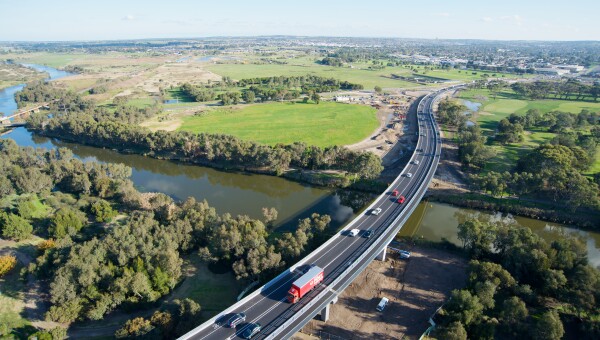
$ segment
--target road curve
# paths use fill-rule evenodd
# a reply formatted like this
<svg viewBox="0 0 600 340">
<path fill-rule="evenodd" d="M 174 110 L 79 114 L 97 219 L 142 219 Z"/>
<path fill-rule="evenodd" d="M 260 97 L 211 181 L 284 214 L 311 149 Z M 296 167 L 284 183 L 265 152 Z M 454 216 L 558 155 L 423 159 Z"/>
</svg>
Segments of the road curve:
<svg viewBox="0 0 600 340">
<path fill-rule="evenodd" d="M 249 323 L 260 323 L 263 330 L 252 339 L 287 339 L 317 314 L 354 280 L 394 237 L 421 200 L 436 170 L 441 150 L 441 141 L 438 128 L 433 117 L 433 102 L 443 93 L 457 87 L 453 86 L 423 97 L 418 104 L 418 115 L 419 135 L 417 145 L 410 161 L 390 186 L 366 210 L 347 225 L 341 231 L 296 264 L 245 298 L 181 337 L 180 339 L 239 339 Z M 301 275 L 306 266 L 314 264 L 324 269 L 325 275 L 323 282 L 295 304 L 291 304 L 286 301 L 286 294 L 293 281 Z M 231 315 L 243 311 L 247 316 L 246 321 L 234 329 L 225 327 L 224 322 Z M 352 237 L 347 235 L 347 230 L 355 228 L 360 229 L 361 233 L 367 230 L 373 230 L 372 238 Z M 399 204 L 390 194 L 394 189 L 407 198 L 404 204 Z M 371 215 L 370 211 L 376 208 L 383 209 L 379 215 Z M 405 175 L 411 173 L 411 178 Z"/>
</svg>

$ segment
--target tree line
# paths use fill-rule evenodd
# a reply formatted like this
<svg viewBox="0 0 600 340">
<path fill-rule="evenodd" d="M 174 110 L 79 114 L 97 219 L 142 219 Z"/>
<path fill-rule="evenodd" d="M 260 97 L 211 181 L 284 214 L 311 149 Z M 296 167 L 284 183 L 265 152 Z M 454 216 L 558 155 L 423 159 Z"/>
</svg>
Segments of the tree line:
<svg viewBox="0 0 600 340">
<path fill-rule="evenodd" d="M 260 102 L 289 100 L 298 99 L 303 93 L 309 97 L 317 93 L 328 92 L 342 90 L 359 90 L 364 88 L 362 85 L 339 80 L 332 78 L 328 78 L 312 75 L 304 76 L 281 76 L 250 78 L 242 79 L 238 81 L 234 81 L 227 77 L 224 77 L 222 82 L 212 83 L 205 85 L 194 85 L 186 83 L 181 86 L 181 90 L 188 96 L 199 102 L 211 101 L 217 99 L 224 105 L 238 104 L 242 100 L 246 103 L 253 103 L 258 100 Z M 231 90 L 239 87 L 240 91 Z M 217 93 L 216 89 L 220 91 L 222 93 Z"/>
<path fill-rule="evenodd" d="M 288 145 L 279 144 L 271 146 L 243 140 L 229 135 L 203 133 L 197 134 L 179 131 L 168 132 L 164 131 L 153 132 L 145 128 L 133 124 L 155 114 L 162 108 L 158 105 L 140 109 L 129 106 L 118 107 L 113 111 L 97 107 L 94 103 L 67 92 L 57 98 L 51 105 L 52 116 L 42 112 L 30 116 L 27 122 L 27 127 L 42 135 L 100 147 L 108 147 L 123 151 L 132 151 L 150 156 L 172 159 L 216 167 L 265 172 L 280 175 L 291 169 L 305 169 L 314 170 L 333 169 L 340 170 L 365 179 L 376 178 L 382 170 L 380 157 L 368 152 L 355 152 L 339 146 L 333 146 L 322 148 L 298 142 Z M 54 92 L 48 85 L 36 89 L 36 92 Z"/>
<path fill-rule="evenodd" d="M 555 111 L 542 114 L 538 109 L 532 109 L 523 115 L 513 114 L 499 121 L 494 136 L 485 137 L 477 124 L 466 125 L 465 107 L 452 100 L 443 100 L 439 105 L 439 113 L 440 121 L 458 130 L 455 139 L 458 145 L 458 157 L 465 168 L 471 171 L 470 181 L 472 189 L 488 193 L 498 197 L 513 195 L 519 198 L 530 196 L 543 197 L 572 210 L 582 207 L 598 209 L 600 205 L 598 186 L 600 182 L 600 175 L 591 180 L 581 174 L 593 164 L 600 139 L 600 118 L 598 113 L 583 110 L 577 114 Z M 505 144 L 522 142 L 525 129 L 544 129 L 558 134 L 548 143 L 541 144 L 518 159 L 513 170 L 502 173 L 491 171 L 481 173 L 489 160 L 497 154 L 490 144 L 494 142 Z"/>
<path fill-rule="evenodd" d="M 585 243 L 575 237 L 565 236 L 548 243 L 527 228 L 476 218 L 468 217 L 458 228 L 458 237 L 471 260 L 467 269 L 468 281 L 464 289 L 454 291 L 436 318 L 438 324 L 437 337 L 447 339 L 457 339 L 478 338 L 482 339 L 505 338 L 560 339 L 566 334 L 571 338 L 598 338 L 600 334 L 598 307 L 600 299 L 600 271 L 589 265 Z"/>
<path fill-rule="evenodd" d="M 511 85 L 511 89 L 516 93 L 526 98 L 533 99 L 549 99 L 547 98 L 562 99 L 588 100 L 592 99 L 596 102 L 600 94 L 600 83 L 597 82 L 591 85 L 584 84 L 575 79 L 570 79 L 565 81 L 546 81 L 524 82 L 517 82 Z"/>
<path fill-rule="evenodd" d="M 0 170 L 7 174 L 7 179 L 0 180 L 0 187 L 5 195 L 16 195 L 15 205 L 3 208 L 0 214 L 0 230 L 5 238 L 17 240 L 27 239 L 32 233 L 46 239 L 37 246 L 38 258 L 28 266 L 28 271 L 48 283 L 51 306 L 45 315 L 48 320 L 62 322 L 91 319 L 97 321 L 115 309 L 137 309 L 151 306 L 174 288 L 181 278 L 182 257 L 193 252 L 198 252 L 205 261 L 215 262 L 232 269 L 237 279 L 246 281 L 267 280 L 276 275 L 286 266 L 316 247 L 334 232 L 328 229 L 331 218 L 316 214 L 299 221 L 297 230 L 270 239 L 269 223 L 278 215 L 274 209 L 262 209 L 265 216 L 263 221 L 245 216 L 233 216 L 227 213 L 219 214 L 205 201 L 199 202 L 192 198 L 177 203 L 164 194 L 143 194 L 135 189 L 130 179 L 131 169 L 122 165 L 86 162 L 76 159 L 68 149 L 49 150 L 18 147 L 13 140 L 0 140 Z M 188 322 L 185 326 L 179 326 L 177 333 L 184 332 L 193 324 Z M 171 313 L 173 320 L 182 317 L 185 312 L 177 316 Z M 118 213 L 119 223 L 112 222 Z"/>
</svg>

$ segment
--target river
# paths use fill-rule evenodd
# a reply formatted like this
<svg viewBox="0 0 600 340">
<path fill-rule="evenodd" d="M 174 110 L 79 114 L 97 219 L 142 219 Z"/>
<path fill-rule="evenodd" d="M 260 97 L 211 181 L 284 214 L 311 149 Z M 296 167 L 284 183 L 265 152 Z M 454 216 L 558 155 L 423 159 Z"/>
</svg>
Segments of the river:
<svg viewBox="0 0 600 340">
<path fill-rule="evenodd" d="M 559 224 L 528 218 L 498 213 L 493 214 L 489 212 L 460 208 L 445 204 L 427 202 L 423 201 L 416 209 L 400 232 L 401 236 L 414 236 L 433 241 L 438 241 L 445 239 L 456 245 L 462 245 L 457 235 L 457 225 L 469 217 L 474 217 L 482 221 L 495 221 L 507 224 L 530 228 L 535 233 L 549 242 L 568 235 L 574 236 L 581 239 L 586 245 L 589 262 L 592 266 L 600 268 L 600 232 L 587 231 Z"/>
<path fill-rule="evenodd" d="M 343 204 L 340 196 L 330 190 L 309 186 L 272 176 L 220 171 L 209 168 L 150 158 L 137 155 L 121 154 L 112 150 L 92 147 L 33 135 L 24 128 L 18 128 L 1 138 L 11 138 L 22 146 L 42 147 L 49 149 L 60 147 L 70 148 L 76 156 L 85 161 L 93 161 L 122 163 L 132 168 L 132 180 L 139 190 L 145 192 L 162 192 L 180 200 L 190 197 L 205 199 L 221 213 L 246 214 L 252 217 L 261 218 L 261 207 L 275 207 L 279 213 L 276 223 L 281 230 L 293 229 L 299 218 L 309 217 L 314 212 L 332 215 L 332 226 L 336 228 L 341 226 L 358 212 Z M 457 235 L 457 226 L 469 213 L 482 219 L 496 219 L 530 228 L 539 235 L 550 241 L 565 234 L 576 235 L 586 242 L 590 263 L 600 267 L 600 233 L 583 231 L 565 226 L 532 219 L 491 214 L 434 203 L 421 203 L 402 230 L 402 235 L 415 235 L 431 240 L 439 240 L 443 238 L 460 245 Z M 11 113 L 17 108 L 14 98 L 15 89 L 24 85 L 18 85 L 0 92 L 0 112 Z M 34 65 L 50 74 L 50 79 L 57 79 L 69 75 L 61 72 L 54 72 L 51 68 Z"/>
<path fill-rule="evenodd" d="M 2 137 L 14 139 L 20 146 L 40 147 L 50 149 L 65 147 L 71 150 L 75 156 L 85 161 L 96 161 L 108 163 L 121 163 L 132 168 L 132 180 L 137 189 L 143 192 L 162 192 L 179 201 L 191 196 L 199 200 L 205 199 L 221 213 L 229 212 L 234 215 L 243 214 L 256 218 L 262 218 L 262 207 L 275 207 L 278 212 L 278 218 L 274 223 L 283 230 L 293 229 L 298 219 L 308 217 L 313 213 L 328 214 L 332 217 L 332 227 L 337 228 L 354 216 L 353 209 L 341 203 L 341 197 L 330 190 L 308 186 L 277 177 L 236 172 L 225 172 L 209 168 L 150 158 L 137 155 L 125 155 L 112 150 L 93 147 L 37 136 L 23 128 L 18 128 Z M 24 87 L 18 84 L 0 93 L 0 112 L 11 113 L 17 109 L 13 94 Z M 50 74 L 49 81 L 70 75 L 69 73 L 38 65 L 26 65 Z"/>
</svg>

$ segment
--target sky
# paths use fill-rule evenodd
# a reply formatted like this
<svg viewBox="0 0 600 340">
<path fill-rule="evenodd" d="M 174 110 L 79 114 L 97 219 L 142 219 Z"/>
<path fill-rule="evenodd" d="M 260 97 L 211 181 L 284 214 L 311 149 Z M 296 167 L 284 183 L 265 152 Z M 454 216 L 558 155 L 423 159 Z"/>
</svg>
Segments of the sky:
<svg viewBox="0 0 600 340">
<path fill-rule="evenodd" d="M 97 1 L 77 0 L 0 0 L 0 41 L 114 40 L 152 38 L 185 38 L 219 36 L 291 35 L 308 36 L 398 37 L 403 38 L 519 40 L 600 40 L 600 0 L 559 1 L 555 0 L 505 0 L 501 1 L 465 0 L 389 1 L 319 0 L 286 1 L 260 0 L 186 0 L 101 0 Z"/>
</svg>

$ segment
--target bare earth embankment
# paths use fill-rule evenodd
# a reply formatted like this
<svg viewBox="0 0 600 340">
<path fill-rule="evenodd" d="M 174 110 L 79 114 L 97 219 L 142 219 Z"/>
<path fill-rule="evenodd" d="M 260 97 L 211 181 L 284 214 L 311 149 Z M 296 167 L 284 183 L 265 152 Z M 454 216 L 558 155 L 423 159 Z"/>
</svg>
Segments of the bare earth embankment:
<svg viewBox="0 0 600 340">
<path fill-rule="evenodd" d="M 397 339 L 401 338 L 416 339 L 429 327 L 428 319 L 444 302 L 452 290 L 463 287 L 466 279 L 466 260 L 456 255 L 440 250 L 416 246 L 409 250 L 413 253 L 408 261 L 399 259 L 397 255 L 389 255 L 386 263 L 376 260 L 341 294 L 337 303 L 331 306 L 329 322 L 313 320 L 306 325 L 301 332 L 326 337 L 332 335 L 345 339 Z M 375 308 L 382 297 L 387 297 L 390 301 L 384 312 L 378 312 Z"/>
</svg>

